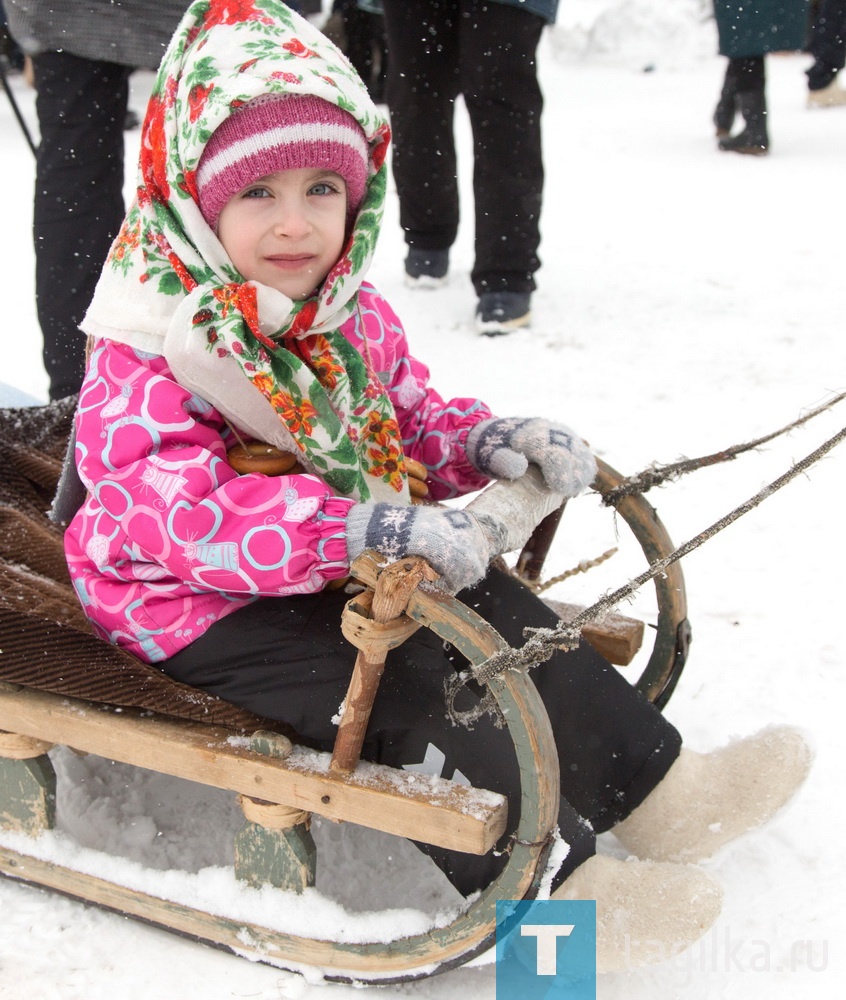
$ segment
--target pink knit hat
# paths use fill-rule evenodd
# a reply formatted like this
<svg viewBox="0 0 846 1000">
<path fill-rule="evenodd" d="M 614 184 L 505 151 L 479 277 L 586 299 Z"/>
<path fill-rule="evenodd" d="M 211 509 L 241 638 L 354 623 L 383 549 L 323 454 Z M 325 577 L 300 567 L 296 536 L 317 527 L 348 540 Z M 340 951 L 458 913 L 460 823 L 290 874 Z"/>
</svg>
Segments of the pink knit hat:
<svg viewBox="0 0 846 1000">
<path fill-rule="evenodd" d="M 232 196 L 256 179 L 285 169 L 314 168 L 332 170 L 344 178 L 347 187 L 348 215 L 353 216 L 364 197 L 368 166 L 368 147 L 364 132 L 353 116 L 332 103 L 311 95 L 266 95 L 253 100 L 237 110 L 216 129 L 203 152 L 197 169 L 197 188 L 201 213 L 211 228 L 216 230 L 219 214 Z"/>
</svg>

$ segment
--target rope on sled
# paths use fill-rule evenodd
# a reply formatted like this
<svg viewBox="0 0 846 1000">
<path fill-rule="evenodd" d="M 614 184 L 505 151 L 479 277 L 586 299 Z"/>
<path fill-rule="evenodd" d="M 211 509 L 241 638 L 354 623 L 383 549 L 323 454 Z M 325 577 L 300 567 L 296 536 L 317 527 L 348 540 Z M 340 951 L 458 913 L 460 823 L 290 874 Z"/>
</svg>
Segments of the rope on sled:
<svg viewBox="0 0 846 1000">
<path fill-rule="evenodd" d="M 623 498 L 636 493 L 643 494 L 653 488 L 678 479 L 689 472 L 720 463 L 733 460 L 745 452 L 756 449 L 797 428 L 834 406 L 846 397 L 846 392 L 842 392 L 796 420 L 775 431 L 749 442 L 730 447 L 706 456 L 692 459 L 685 459 L 661 466 L 654 464 L 637 474 L 627 478 L 616 487 L 603 495 L 603 503 L 607 506 L 613 506 Z"/>
<path fill-rule="evenodd" d="M 574 576 L 586 573 L 591 569 L 598 567 L 614 556 L 618 552 L 618 547 L 612 547 L 598 556 L 588 559 L 581 560 L 578 564 L 542 582 L 533 582 L 517 574 L 522 583 L 536 594 L 540 593 Z"/>
<path fill-rule="evenodd" d="M 612 593 L 605 595 L 568 622 L 561 622 L 554 628 L 526 628 L 525 633 L 529 638 L 520 649 L 509 648 L 496 653 L 483 663 L 460 674 L 446 684 L 447 712 L 453 723 L 469 726 L 484 714 L 498 715 L 490 691 L 486 692 L 476 707 L 467 711 L 455 709 L 455 698 L 470 681 L 485 685 L 505 670 L 530 668 L 549 659 L 556 649 L 573 649 L 578 645 L 584 625 L 601 619 L 613 608 L 667 568 L 699 547 L 706 541 L 761 503 L 808 469 L 846 438 L 846 426 L 803 459 L 797 462 L 785 473 L 710 526 L 675 549 L 668 555 L 651 563 L 645 571 Z"/>
</svg>

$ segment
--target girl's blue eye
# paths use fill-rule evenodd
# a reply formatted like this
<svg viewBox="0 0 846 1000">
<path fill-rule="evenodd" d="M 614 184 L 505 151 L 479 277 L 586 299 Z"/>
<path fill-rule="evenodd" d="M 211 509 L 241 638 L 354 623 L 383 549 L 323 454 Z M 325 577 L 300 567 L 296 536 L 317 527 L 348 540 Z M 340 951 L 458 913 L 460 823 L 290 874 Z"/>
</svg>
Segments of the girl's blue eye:
<svg viewBox="0 0 846 1000">
<path fill-rule="evenodd" d="M 263 188 L 253 188 L 244 192 L 243 197 L 246 198 L 260 198 L 269 196 L 269 192 Z"/>
</svg>

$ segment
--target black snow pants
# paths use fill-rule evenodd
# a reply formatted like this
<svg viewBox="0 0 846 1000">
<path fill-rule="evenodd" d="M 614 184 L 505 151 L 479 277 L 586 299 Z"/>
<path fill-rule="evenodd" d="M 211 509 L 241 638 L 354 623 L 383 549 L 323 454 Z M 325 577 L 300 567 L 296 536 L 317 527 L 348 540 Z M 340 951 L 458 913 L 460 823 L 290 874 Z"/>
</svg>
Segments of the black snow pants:
<svg viewBox="0 0 846 1000">
<path fill-rule="evenodd" d="M 595 836 L 628 815 L 660 781 L 680 751 L 680 734 L 609 664 L 584 641 L 574 652 L 557 652 L 548 662 L 533 668 L 531 675 L 550 715 L 561 763 L 560 833 L 571 849 L 557 879 L 559 883 L 594 852 Z M 340 634 L 340 616 L 347 596 L 337 590 L 306 596 L 261 599 L 214 623 L 205 634 L 160 666 L 172 677 L 293 727 L 306 741 L 323 750 L 331 750 L 337 730 L 333 721 L 344 698 L 357 651 Z M 421 629 L 389 655 L 368 728 L 362 757 L 396 767 L 409 766 L 450 779 L 463 775 L 472 785 L 503 793 L 509 800 L 509 826 L 513 829 L 521 805 L 516 757 L 508 734 L 485 715 L 470 729 L 450 723 L 445 710 L 444 681 L 467 662 L 427 629 Z M 515 579 L 492 568 L 484 582 L 457 595 L 497 629 L 511 645 L 523 645 L 525 626 L 550 627 L 558 621 L 554 613 Z M 480 857 L 419 844 L 464 895 L 485 887 L 506 863 L 496 851 Z M 457 707 L 468 709 L 477 696 L 465 688 Z"/>
</svg>

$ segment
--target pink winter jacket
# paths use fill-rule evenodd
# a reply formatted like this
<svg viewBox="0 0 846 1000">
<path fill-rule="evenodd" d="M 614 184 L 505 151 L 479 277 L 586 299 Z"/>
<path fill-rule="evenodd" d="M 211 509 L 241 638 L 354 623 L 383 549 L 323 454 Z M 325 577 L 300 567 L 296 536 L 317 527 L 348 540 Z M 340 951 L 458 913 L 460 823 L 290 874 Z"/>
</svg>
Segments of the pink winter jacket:
<svg viewBox="0 0 846 1000">
<path fill-rule="evenodd" d="M 261 596 L 281 596 L 314 592 L 348 572 L 344 519 L 353 501 L 333 495 L 319 477 L 303 474 L 268 477 L 260 474 L 238 475 L 226 461 L 226 451 L 236 440 L 217 409 L 176 383 L 164 359 L 109 340 L 99 340 L 90 360 L 77 411 L 77 465 L 90 494 L 66 531 L 65 546 L 71 577 L 84 610 L 102 637 L 151 663 L 167 659 L 199 636 L 215 620 Z M 406 454 L 429 468 L 430 498 L 437 500 L 477 490 L 488 482 L 467 461 L 463 443 L 470 428 L 492 414 L 480 400 L 458 398 L 447 402 L 428 385 L 429 369 L 411 356 L 399 319 L 371 285 L 362 285 L 359 310 L 342 326 L 343 335 L 361 351 L 366 337 L 370 357 L 394 404 Z"/>
</svg>

